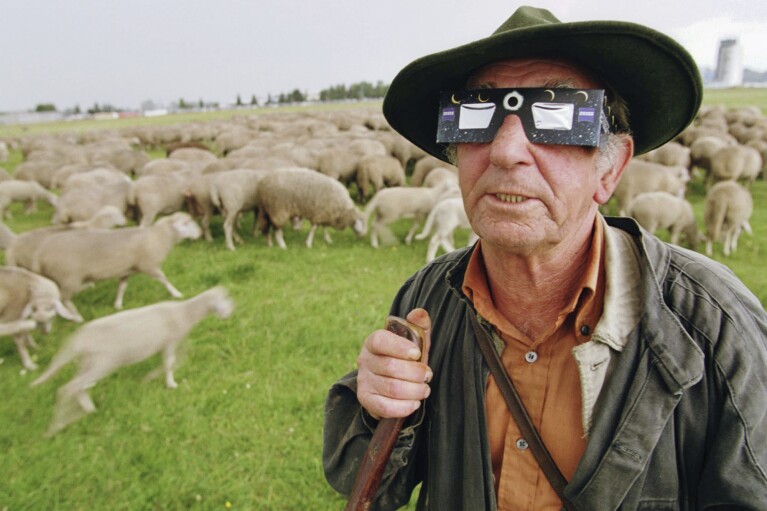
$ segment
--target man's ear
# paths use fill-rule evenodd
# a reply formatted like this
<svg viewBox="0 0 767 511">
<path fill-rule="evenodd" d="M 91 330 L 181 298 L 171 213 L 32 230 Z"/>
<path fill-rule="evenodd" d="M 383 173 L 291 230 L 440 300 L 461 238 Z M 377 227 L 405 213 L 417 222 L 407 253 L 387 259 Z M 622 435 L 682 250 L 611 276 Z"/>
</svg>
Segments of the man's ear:
<svg viewBox="0 0 767 511">
<path fill-rule="evenodd" d="M 616 188 L 624 170 L 631 160 L 633 156 L 634 146 L 633 139 L 630 135 L 623 134 L 613 135 L 614 139 L 609 142 L 614 146 L 607 149 L 614 154 L 602 157 L 608 161 L 603 162 L 605 167 L 596 169 L 602 174 L 598 178 L 598 185 L 594 195 L 594 201 L 600 205 L 607 203 Z"/>
</svg>

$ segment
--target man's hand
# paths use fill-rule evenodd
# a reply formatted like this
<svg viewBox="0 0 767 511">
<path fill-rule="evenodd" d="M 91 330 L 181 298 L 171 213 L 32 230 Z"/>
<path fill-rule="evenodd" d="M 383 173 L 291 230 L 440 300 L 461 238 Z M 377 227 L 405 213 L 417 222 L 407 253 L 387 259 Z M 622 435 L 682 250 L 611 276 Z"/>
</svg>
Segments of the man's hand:
<svg viewBox="0 0 767 511">
<path fill-rule="evenodd" d="M 378 330 L 367 336 L 358 359 L 357 397 L 361 405 L 376 419 L 406 417 L 413 413 L 420 405 L 420 401 L 428 397 L 430 390 L 428 384 L 434 375 L 426 363 L 420 362 L 422 351 L 409 340 L 386 330 Z M 429 315 L 424 309 L 415 309 L 408 314 L 406 319 L 423 329 L 427 340 L 424 345 L 429 346 L 431 322 Z"/>
</svg>

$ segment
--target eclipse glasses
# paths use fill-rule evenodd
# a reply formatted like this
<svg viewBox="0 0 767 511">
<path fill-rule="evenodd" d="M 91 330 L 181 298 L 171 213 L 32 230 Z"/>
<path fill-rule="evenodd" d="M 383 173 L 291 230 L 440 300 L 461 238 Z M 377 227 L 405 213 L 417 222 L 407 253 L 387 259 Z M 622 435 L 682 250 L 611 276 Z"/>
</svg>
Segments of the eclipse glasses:
<svg viewBox="0 0 767 511">
<path fill-rule="evenodd" d="M 469 142 L 474 143 L 487 143 L 492 141 L 507 115 L 515 115 L 520 118 L 525 134 L 530 141 L 537 144 L 554 144 L 596 147 L 602 145 L 606 139 L 605 135 L 611 131 L 611 125 L 605 112 L 603 89 L 543 88 L 505 88 L 501 89 L 483 89 L 448 92 L 441 92 L 437 136 L 437 143 Z"/>
</svg>

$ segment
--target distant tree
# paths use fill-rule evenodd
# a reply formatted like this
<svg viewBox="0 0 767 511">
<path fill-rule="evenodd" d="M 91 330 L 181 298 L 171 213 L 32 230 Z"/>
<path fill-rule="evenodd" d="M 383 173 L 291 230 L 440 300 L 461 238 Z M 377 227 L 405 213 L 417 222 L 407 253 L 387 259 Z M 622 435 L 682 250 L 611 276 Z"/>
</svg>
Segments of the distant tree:
<svg viewBox="0 0 767 511">
<path fill-rule="evenodd" d="M 94 103 L 94 104 L 95 105 L 86 111 L 90 114 L 93 114 L 102 112 L 102 110 L 98 103 Z"/>
<path fill-rule="evenodd" d="M 236 106 L 243 106 L 243 103 L 240 95 L 238 94 L 236 98 Z"/>
<path fill-rule="evenodd" d="M 200 109 L 204 108 L 204 103 L 202 99 L 203 98 L 200 98 L 198 104 L 198 106 Z"/>
<path fill-rule="evenodd" d="M 250 103 L 251 106 L 258 106 L 258 102 L 256 96 L 254 95 L 252 95 Z"/>
<path fill-rule="evenodd" d="M 188 109 L 192 107 L 192 105 L 188 103 L 182 98 L 180 98 L 178 104 L 178 108 L 181 109 Z"/>
<path fill-rule="evenodd" d="M 275 102 L 271 94 L 272 93 L 269 93 L 267 99 L 266 104 L 269 105 L 273 104 Z"/>
<path fill-rule="evenodd" d="M 81 114 L 81 109 L 79 105 L 80 104 L 76 104 L 73 110 L 73 113 L 77 115 Z"/>
<path fill-rule="evenodd" d="M 37 104 L 35 108 L 35 112 L 52 112 L 56 111 L 56 108 L 54 104 L 50 103 L 39 103 L 41 104 Z"/>
</svg>

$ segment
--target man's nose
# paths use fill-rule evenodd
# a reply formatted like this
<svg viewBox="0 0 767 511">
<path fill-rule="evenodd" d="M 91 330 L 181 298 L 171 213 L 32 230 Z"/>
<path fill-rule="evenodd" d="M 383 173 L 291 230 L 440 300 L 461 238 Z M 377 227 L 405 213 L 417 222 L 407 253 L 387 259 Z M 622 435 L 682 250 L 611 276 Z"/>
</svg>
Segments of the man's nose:
<svg viewBox="0 0 767 511">
<path fill-rule="evenodd" d="M 490 161 L 497 166 L 504 168 L 509 168 L 520 163 L 530 162 L 531 158 L 529 147 L 530 142 L 526 135 L 520 118 L 515 115 L 508 115 L 504 120 L 498 130 L 491 144 L 490 151 Z"/>
</svg>

